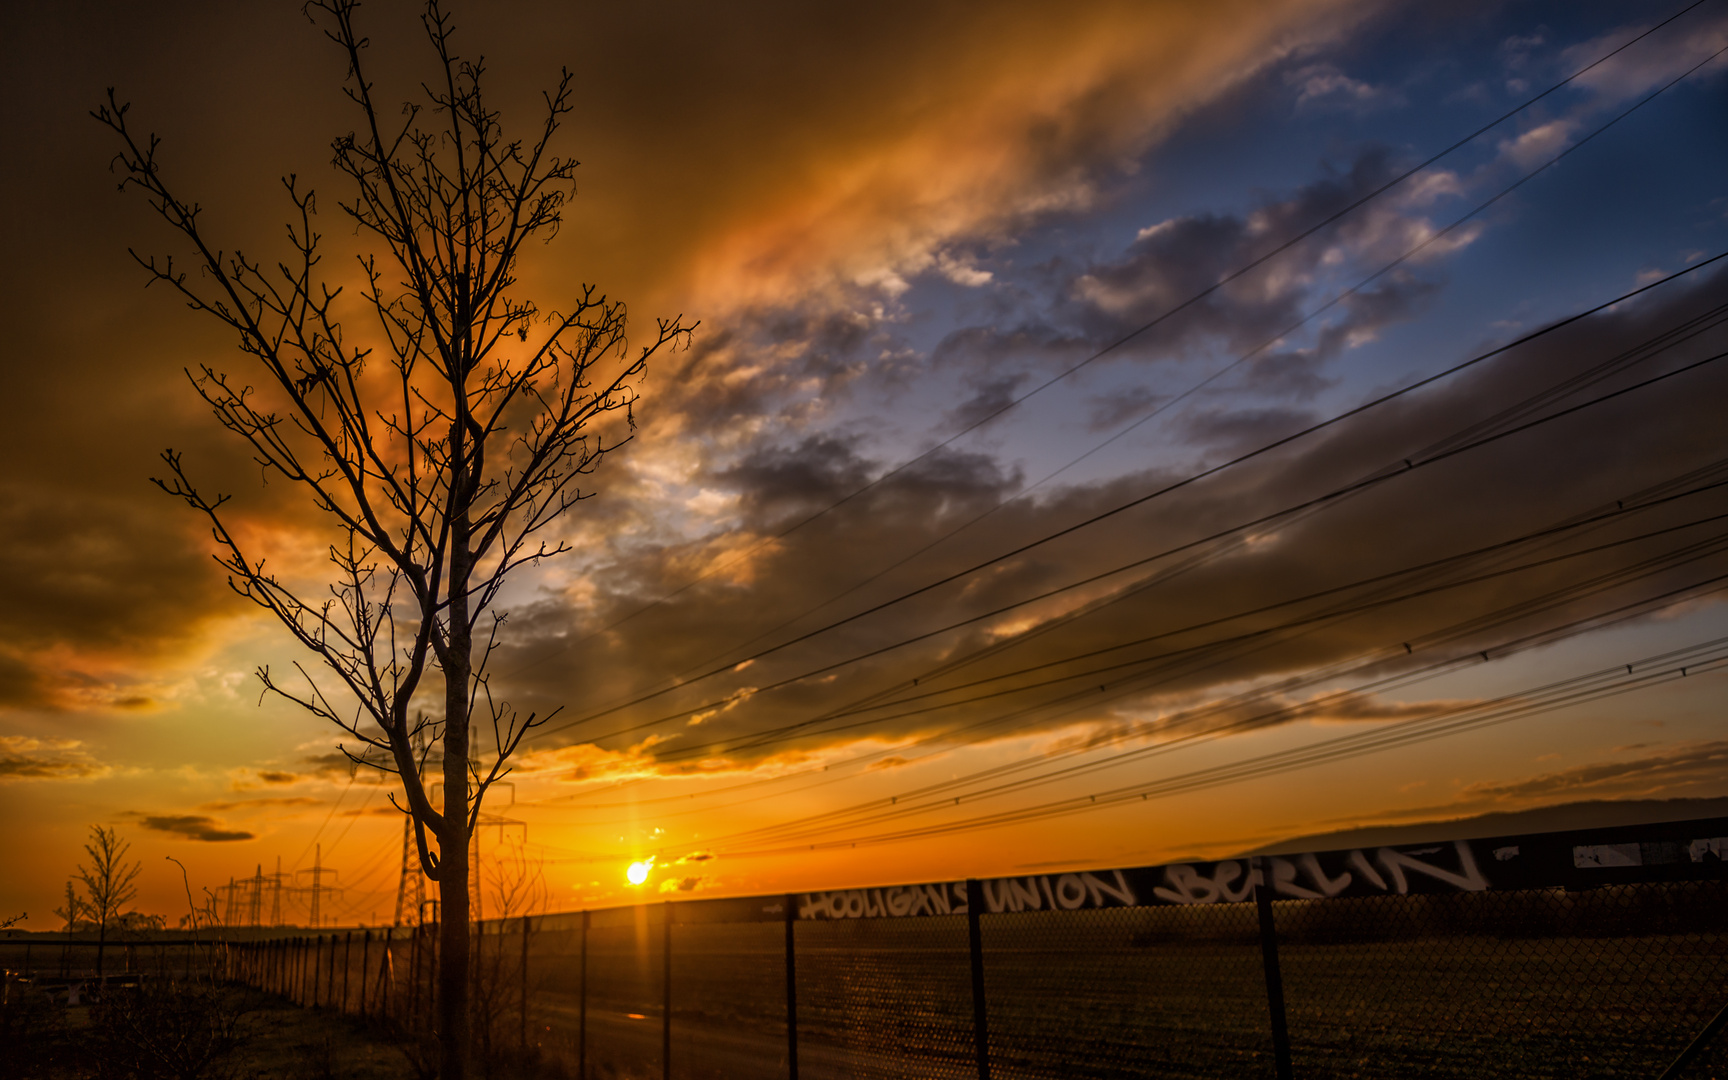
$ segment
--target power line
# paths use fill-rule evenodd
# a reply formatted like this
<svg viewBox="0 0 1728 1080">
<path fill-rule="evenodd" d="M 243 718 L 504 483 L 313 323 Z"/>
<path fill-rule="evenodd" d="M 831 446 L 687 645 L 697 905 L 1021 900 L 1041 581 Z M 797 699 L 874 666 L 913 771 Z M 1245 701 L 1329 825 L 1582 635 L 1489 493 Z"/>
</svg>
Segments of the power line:
<svg viewBox="0 0 1728 1080">
<path fill-rule="evenodd" d="M 897 842 L 1071 815 L 1131 802 L 1207 789 L 1266 775 L 1311 767 L 1493 726 L 1665 682 L 1720 669 L 1728 660 L 1727 638 L 1717 638 L 1663 654 L 1613 666 L 1452 711 L 1446 715 L 1396 722 L 1378 730 L 1339 737 L 1293 751 L 1282 751 L 1153 781 L 950 822 L 891 832 L 731 854 L 755 856 Z M 713 839 L 705 847 L 724 851 L 726 839 Z M 942 809 L 958 803 L 947 801 L 924 809 Z"/>
<path fill-rule="evenodd" d="M 1430 247 L 1499 202 L 1725 52 L 1728 46 L 1694 65 L 1616 115 L 1412 247 L 1194 385 L 1165 402 L 1033 483 L 850 587 L 759 634 L 673 676 L 661 685 L 673 688 L 686 685 L 691 672 L 719 663 L 725 658 L 768 637 L 916 559 L 1051 480 L 1205 388 Z"/>
<path fill-rule="evenodd" d="M 1181 715 L 1197 717 L 1241 707 L 1267 695 L 1286 694 L 1324 681 L 1374 667 L 1405 656 L 1480 635 L 1501 625 L 1529 617 L 1564 603 L 1570 603 L 1677 565 L 1679 555 L 1692 562 L 1700 555 L 1682 550 L 1535 598 L 1528 598 L 1496 612 L 1473 617 L 1446 629 L 1413 635 L 1402 632 L 1403 645 L 1372 652 L 1362 657 L 1308 671 L 1304 675 L 1213 703 L 1201 710 Z M 1518 542 L 1556 541 L 1552 533 L 1569 528 L 1594 529 L 1621 515 L 1640 513 L 1677 500 L 1721 487 L 1722 480 L 1676 491 L 1686 484 L 1698 484 L 1720 475 L 1725 461 L 1717 461 L 1611 501 L 1615 509 L 1605 514 L 1588 514 L 1572 518 L 1570 522 L 1518 538 Z M 1655 604 L 1659 608 L 1693 593 L 1683 590 L 1648 598 L 1604 612 L 1599 612 L 1510 641 L 1502 641 L 1489 646 L 1496 656 L 1557 641 L 1587 629 L 1597 629 L 1647 614 Z M 952 745 L 955 737 L 971 734 L 980 739 L 984 730 L 1042 711 L 1065 700 L 1078 701 L 1080 706 L 1096 708 L 1101 702 L 1095 693 L 1084 691 L 1025 709 L 952 728 L 920 738 L 909 745 L 899 744 L 874 752 L 855 755 L 832 766 L 837 769 L 936 743 Z M 1355 688 L 1355 693 L 1378 692 L 1451 667 L 1455 661 L 1443 659 L 1438 667 L 1421 668 Z M 756 779 L 711 792 L 700 793 L 703 797 L 728 794 L 744 789 L 769 785 L 813 772 L 829 773 L 830 764 L 776 776 Z M 1117 683 L 1130 689 L 1111 694 L 1104 704 L 1130 693 L 1142 693 L 1148 688 L 1142 676 Z M 594 808 L 616 805 L 637 807 L 646 803 L 682 802 L 698 796 L 684 795 L 641 800 L 628 804 L 586 804 Z M 1048 664 L 1032 665 L 1025 671 L 1034 671 L 1115 650 L 1102 649 Z M 827 719 L 870 711 L 869 700 L 829 714 Z M 1162 671 L 1171 672 L 1171 653 L 1143 659 L 1147 663 L 1160 663 Z M 851 778 L 835 775 L 795 789 L 802 791 Z M 869 720 L 826 730 L 826 736 L 857 727 L 874 725 L 877 721 Z M 1348 617 L 1355 609 L 1353 603 L 1334 608 L 1329 614 L 1337 618 Z M 676 760 L 704 752 L 708 748 L 691 748 L 661 759 Z M 1451 561 L 1494 553 L 1495 546 L 1453 557 Z M 1261 641 L 1252 651 L 1258 651 L 1270 645 L 1262 635 L 1248 635 Z M 1481 644 L 1479 640 L 1467 653 L 1472 658 L 1477 657 Z M 1215 652 L 1228 642 L 1214 642 L 1204 652 Z M 950 687 L 937 693 L 950 693 L 967 687 Z M 1286 633 L 1288 626 L 1271 628 L 1278 634 Z M 973 783 L 979 773 L 956 783 Z M 903 699 L 886 705 L 901 704 L 914 699 Z M 1188 666 L 1190 675 L 1203 670 Z M 1212 667 L 1223 660 L 1213 660 L 1204 667 Z M 623 786 L 616 784 L 593 794 Z M 1304 619 L 1311 629 L 1318 625 Z M 761 738 L 749 745 L 763 745 Z M 1406 575 L 1418 568 L 1405 568 Z M 1194 650 L 1182 650 L 1191 656 Z"/>
<path fill-rule="evenodd" d="M 1709 1 L 1694 1 L 1515 107 L 1261 255 L 1031 389 L 820 510 L 763 539 L 730 560 L 713 567 L 661 597 L 563 646 L 560 651 L 569 651 L 684 593 L 695 585 L 772 543 L 781 540 L 936 454 L 948 446 L 1196 304 L 1326 228 L 1588 73 L 1598 66 Z M 514 676 L 551 659 L 548 655 L 521 664 L 507 674 Z"/>
<path fill-rule="evenodd" d="M 687 686 L 694 682 L 701 681 L 734 669 L 737 664 L 755 660 L 790 646 L 862 618 L 963 577 L 968 576 L 996 563 L 1015 556 L 1078 529 L 1089 526 L 1148 500 L 1181 488 L 1199 479 L 1228 468 L 1312 433 L 1366 409 L 1370 408 L 1448 375 L 1469 365 L 1516 346 L 1543 334 L 1559 328 L 1579 319 L 1611 306 L 1620 301 L 1613 301 L 1608 304 L 1573 316 L 1512 342 L 1498 350 L 1478 357 L 1473 361 L 1411 385 L 1384 398 L 1372 402 L 1353 410 L 1264 447 L 1257 451 L 1191 477 L 1154 494 L 1126 504 L 1106 513 L 1087 520 L 991 560 L 930 583 L 877 605 L 804 633 L 766 649 L 760 650 L 744 658 L 732 660 L 711 667 L 702 674 L 686 679 L 682 678 L 669 684 L 663 684 L 659 689 L 643 694 L 573 720 L 559 726 L 542 730 L 535 738 L 542 738 L 596 718 L 610 714 Z M 1376 278 L 1407 259 L 1430 243 L 1449 232 L 1507 196 L 1566 156 L 1583 146 L 1605 131 L 1690 75 L 1728 51 L 1728 46 L 1725 46 L 1658 88 L 1592 131 L 1587 136 L 1551 157 L 1547 161 L 1495 195 L 1427 240 L 1406 252 L 1393 261 L 1346 292 L 1294 325 L 1298 326 L 1344 297 L 1357 291 Z M 1728 252 L 1724 252 L 1705 262 L 1698 263 L 1670 277 L 1651 283 L 1650 287 L 1662 284 L 1681 274 L 1685 274 L 1724 257 Z M 1245 355 L 1236 362 L 1239 363 L 1260 350 L 1256 349 Z M 934 543 L 915 553 L 913 557 L 934 546 Z M 1643 290 L 1636 290 L 1626 295 L 1629 297 Z M 759 635 L 754 640 L 759 640 L 763 635 Z M 969 521 L 962 529 L 971 524 Z M 940 543 L 944 537 L 935 542 Z M 714 704 L 724 704 L 723 701 Z"/>
<path fill-rule="evenodd" d="M 1671 605 L 1720 579 L 1711 579 L 1651 598 L 1646 598 L 1605 613 L 1599 612 L 1578 620 L 1483 649 L 1479 641 L 1457 657 L 1446 658 L 1411 671 L 1403 671 L 1345 692 L 1354 695 L 1377 692 L 1455 670 L 1463 660 L 1472 663 L 1491 655 L 1498 658 L 1541 645 L 1583 630 L 1601 628 L 1606 617 L 1610 623 L 1650 613 L 1650 604 Z M 1728 536 L 1716 536 L 1538 597 L 1522 600 L 1487 617 L 1490 623 L 1504 624 L 1570 602 L 1720 553 Z M 1161 664 L 1166 672 L 1171 661 L 1226 646 L 1346 618 L 1386 604 L 1376 601 L 1368 604 L 1352 605 L 1229 638 L 1133 661 L 1113 667 Z M 1285 682 L 1182 713 L 1164 723 L 1166 730 L 1239 709 L 1251 702 L 1288 693 L 1303 686 L 1338 677 L 1340 672 L 1323 670 L 1297 680 Z M 1356 661 L 1350 666 L 1359 671 L 1482 631 L 1483 617 L 1475 617 L 1445 630 L 1417 635 L 1401 634 L 1405 642 Z M 1027 715 L 1068 701 L 1097 705 L 1099 696 L 1088 687 L 1008 715 L 976 723 L 967 727 L 997 726 L 1004 719 L 1022 719 Z M 936 784 L 933 790 L 964 788 L 989 777 L 1044 766 L 1048 758 L 996 767 Z M 1511 571 L 1529 569 L 1674 531 L 1669 529 L 1518 567 Z M 824 732 L 829 735 L 854 727 L 865 727 L 915 714 L 977 702 L 978 698 L 860 722 Z M 1126 690 L 1111 696 L 1118 699 L 1127 692 L 1143 693 L 1147 688 L 1141 676 L 1117 681 Z M 1003 693 L 1022 693 L 1048 684 L 1018 687 Z M 1508 571 L 1500 571 L 1458 584 L 1473 584 Z M 923 742 L 939 741 L 952 733 L 944 732 Z M 895 798 L 903 800 L 919 792 L 903 792 Z M 893 800 L 880 799 L 865 806 L 884 804 Z M 1692 522 L 1676 528 L 1690 527 L 1703 522 Z M 1408 594 L 1391 600 L 1410 599 Z M 1721 520 L 1722 514 L 1705 520 Z M 1070 681 L 1073 676 L 1051 682 Z"/>
<path fill-rule="evenodd" d="M 1099 656 L 1121 649 L 1135 647 L 1211 626 L 1263 613 L 1412 573 L 1490 552 L 1557 532 L 1557 530 L 1545 530 L 1536 534 L 1421 566 L 1378 576 L 1345 586 L 1341 586 L 1229 616 L 1211 619 L 1157 634 L 1045 663 L 1021 668 L 1011 672 L 972 683 L 872 704 L 873 699 L 829 712 L 813 720 L 800 722 L 773 729 L 744 740 L 721 740 L 703 745 L 683 748 L 661 757 L 660 761 L 676 761 L 722 748 L 735 749 L 755 748 L 809 734 L 813 725 L 911 702 L 922 698 L 952 693 L 962 689 Z M 1508 572 L 1502 570 L 1464 581 L 1450 583 L 1389 599 L 1379 599 L 1347 607 L 1345 614 L 1368 610 L 1442 590 L 1490 579 Z M 1305 617 L 1294 622 L 1239 636 L 1230 641 L 1249 640 L 1290 627 L 1306 625 L 1321 618 L 1333 618 L 1337 613 L 1330 613 L 1323 616 Z M 1598 548 L 1556 557 L 1518 569 L 1547 564 L 1616 546 L 1631 541 L 1618 541 Z M 1130 661 L 1125 664 L 1096 669 L 1082 674 L 1093 675 L 1144 661 Z M 1720 514 L 1673 528 L 1685 528 L 1709 521 L 1721 520 Z M 1219 642 L 1180 650 L 1185 653 L 1215 647 Z M 1587 519 L 1584 524 L 1595 524 L 1619 514 Z M 1644 539 L 1674 530 L 1670 528 L 1631 539 Z M 1713 484 L 1692 493 L 1716 489 L 1722 484 Z M 1052 682 L 1066 681 L 1080 676 L 1065 676 Z M 934 708 L 953 707 L 951 702 Z M 865 726 L 879 721 L 864 721 Z M 1634 506 L 1630 512 L 1644 508 Z M 836 729 L 830 728 L 826 732 L 831 734 Z M 916 710 L 909 716 L 926 710 Z M 984 698 L 1000 695 L 990 694 Z"/>
<path fill-rule="evenodd" d="M 752 655 L 747 659 L 756 660 L 975 573 L 1192 484 L 1461 371 L 1543 335 L 1728 256 L 1726 251 L 1696 265 L 1537 331 L 1407 386 L 1230 460 L 1170 484 L 996 556 Z M 1407 474 L 1474 449 L 1690 371 L 1728 356 L 1723 352 L 1560 411 L 1420 460 L 1406 460 L 1397 472 L 1381 472 L 1271 514 L 1251 520 L 1017 602 L 756 688 L 752 694 L 762 693 L 855 663 L 1084 585 L 1097 582 L 1149 563 L 1278 519 Z M 648 692 L 631 700 L 542 731 L 541 738 L 648 701 L 707 678 L 733 671 L 738 661 L 709 671 L 679 686 Z M 603 740 L 665 723 L 695 711 L 723 706 L 733 699 L 729 696 L 597 736 Z"/>
</svg>

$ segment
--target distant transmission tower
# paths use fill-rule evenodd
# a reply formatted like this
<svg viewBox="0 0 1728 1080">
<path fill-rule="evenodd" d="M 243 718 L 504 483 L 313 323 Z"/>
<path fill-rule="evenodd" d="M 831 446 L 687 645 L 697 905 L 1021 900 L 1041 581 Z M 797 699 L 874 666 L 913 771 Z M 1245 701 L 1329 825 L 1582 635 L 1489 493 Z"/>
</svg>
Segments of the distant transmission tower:
<svg viewBox="0 0 1728 1080">
<path fill-rule="evenodd" d="M 315 861 L 313 869 L 298 872 L 311 875 L 312 883 L 309 890 L 310 895 L 309 906 L 309 926 L 315 928 L 322 925 L 321 899 L 324 893 L 342 891 L 341 889 L 323 885 L 324 876 L 334 876 L 339 872 L 322 866 L 321 857 L 321 843 L 315 846 Z"/>
<path fill-rule="evenodd" d="M 249 891 L 249 925 L 256 930 L 260 925 L 264 879 L 262 873 L 261 864 L 257 864 L 255 875 Z"/>
<path fill-rule="evenodd" d="M 406 813 L 403 818 L 403 835 L 401 851 L 399 883 L 393 925 L 399 926 L 420 923 L 426 899 L 425 881 L 412 831 L 412 815 Z M 412 748 L 423 769 L 429 763 L 423 736 L 416 732 Z"/>
</svg>

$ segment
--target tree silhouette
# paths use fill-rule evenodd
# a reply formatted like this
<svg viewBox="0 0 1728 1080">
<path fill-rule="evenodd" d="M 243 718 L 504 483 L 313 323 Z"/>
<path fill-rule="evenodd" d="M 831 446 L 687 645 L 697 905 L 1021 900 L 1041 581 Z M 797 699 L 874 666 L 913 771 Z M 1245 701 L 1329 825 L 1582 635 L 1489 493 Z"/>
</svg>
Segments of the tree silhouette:
<svg viewBox="0 0 1728 1080">
<path fill-rule="evenodd" d="M 83 902 L 84 910 L 96 925 L 98 931 L 97 976 L 102 976 L 107 927 L 119 916 L 122 907 L 137 896 L 136 880 L 141 871 L 141 863 L 135 862 L 128 865 L 124 859 L 130 848 L 130 843 L 119 839 L 115 830 L 92 825 L 90 842 L 84 846 L 91 861 L 89 866 L 79 864 L 77 878 L 84 883 L 89 898 Z M 68 904 L 70 910 L 78 902 L 68 883 Z"/>
<path fill-rule="evenodd" d="M 455 54 L 452 22 L 438 0 L 428 0 L 421 19 L 440 69 L 397 120 L 365 75 L 366 39 L 354 28 L 355 0 L 313 0 L 306 8 L 348 59 L 345 93 L 357 110 L 358 129 L 333 140 L 334 164 L 350 194 L 340 210 L 369 247 L 353 277 L 375 327 L 367 344 L 344 331 L 337 302 L 345 288 L 322 268 L 314 193 L 289 175 L 291 257 L 274 264 L 222 249 L 199 228 L 199 207 L 171 190 L 157 162 L 158 138 L 137 139 L 113 90 L 95 116 L 120 138 L 121 189 L 136 188 L 193 249 L 197 275 L 180 273 L 171 259 L 133 255 L 159 281 L 235 332 L 262 385 L 202 365 L 187 374 L 222 425 L 245 440 L 264 470 L 301 487 L 328 520 L 332 577 L 318 588 L 280 577 L 232 525 L 224 495 L 205 496 L 171 449 L 162 487 L 208 517 L 231 587 L 275 617 L 322 665 L 321 676 L 297 663 L 290 681 L 260 667 L 265 688 L 334 723 L 355 740 L 351 759 L 398 774 L 424 872 L 440 886 L 438 1030 L 444 1080 L 461 1080 L 469 1041 L 469 847 L 483 799 L 528 731 L 546 720 L 494 696 L 486 668 L 507 614 L 493 607 L 511 571 L 570 550 L 547 528 L 588 494 L 578 484 L 633 431 L 637 383 L 650 356 L 686 343 L 693 327 L 660 319 L 650 342 L 631 349 L 625 307 L 586 285 L 554 311 L 514 294 L 522 246 L 555 233 L 578 163 L 551 152 L 552 139 L 572 107 L 570 72 L 545 96 L 545 117 L 530 142 L 508 139 L 480 92 L 484 68 Z M 414 737 L 424 729 L 441 745 L 442 808 L 434 807 Z M 491 729 L 490 761 L 470 756 L 470 723 Z M 602 426 L 627 428 L 609 441 Z"/>
<path fill-rule="evenodd" d="M 76 886 L 73 880 L 69 879 L 65 885 L 65 907 L 54 909 L 53 913 L 65 921 L 65 940 L 63 944 L 61 960 L 61 973 L 63 977 L 67 974 L 71 937 L 76 931 L 78 922 L 87 914 L 87 907 L 83 899 L 77 895 Z"/>
</svg>

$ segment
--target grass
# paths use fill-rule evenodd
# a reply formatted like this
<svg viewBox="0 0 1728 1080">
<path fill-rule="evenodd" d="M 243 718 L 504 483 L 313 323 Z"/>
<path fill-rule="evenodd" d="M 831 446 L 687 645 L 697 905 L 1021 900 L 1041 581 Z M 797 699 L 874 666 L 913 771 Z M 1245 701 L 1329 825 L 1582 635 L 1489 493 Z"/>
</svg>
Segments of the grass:
<svg viewBox="0 0 1728 1080">
<path fill-rule="evenodd" d="M 417 1080 L 408 1059 L 389 1035 L 352 1018 L 323 1011 L 303 1009 L 276 998 L 234 989 L 223 990 L 219 1009 L 233 1017 L 232 1046 L 209 1062 L 200 1075 L 216 1080 Z M 4 1080 L 88 1080 L 173 1078 L 173 1074 L 115 1046 L 115 1036 L 126 1032 L 102 1006 L 63 1006 L 17 994 L 14 986 L 0 1025 L 0 1078 Z M 177 1043 L 185 1033 L 158 1026 L 155 1034 Z"/>
</svg>

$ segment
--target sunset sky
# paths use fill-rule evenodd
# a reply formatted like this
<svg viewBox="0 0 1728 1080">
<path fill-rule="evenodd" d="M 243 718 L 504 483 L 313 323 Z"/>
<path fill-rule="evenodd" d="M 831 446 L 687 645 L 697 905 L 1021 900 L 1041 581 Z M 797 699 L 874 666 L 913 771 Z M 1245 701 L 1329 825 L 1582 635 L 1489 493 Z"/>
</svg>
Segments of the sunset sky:
<svg viewBox="0 0 1728 1080">
<path fill-rule="evenodd" d="M 506 0 L 455 7 L 460 49 L 486 57 L 490 95 L 525 134 L 561 64 L 574 72 L 578 105 L 559 147 L 583 162 L 562 230 L 525 258 L 521 291 L 554 309 L 586 281 L 627 302 L 640 338 L 659 316 L 701 320 L 691 349 L 655 359 L 636 412 L 641 427 L 559 527 L 575 551 L 514 579 L 492 693 L 556 718 L 532 737 L 479 842 L 544 873 L 544 909 L 1166 861 L 1361 824 L 1433 820 L 1582 800 L 1728 796 L 1728 257 L 1728 104 L 1728 1 L 1400 4 L 1326 0 L 1197 3 L 569 4 Z M 305 885 L 317 850 L 343 890 L 323 911 L 345 926 L 391 918 L 403 827 L 377 775 L 350 769 L 333 729 L 260 692 L 254 669 L 301 660 L 287 636 L 227 589 L 202 522 L 149 483 L 167 446 L 232 502 L 239 528 L 298 580 L 316 581 L 329 532 L 301 493 L 261 472 L 191 390 L 181 370 L 203 364 L 255 379 L 229 334 L 155 288 L 126 252 L 185 254 L 140 198 L 115 193 L 113 135 L 87 116 L 111 85 L 220 242 L 272 260 L 284 249 L 285 174 L 318 188 L 333 267 L 359 251 L 328 142 L 354 126 L 339 55 L 297 3 L 67 1 L 0 13 L 13 134 L 5 168 L 3 471 L 0 482 L 0 914 L 47 930 L 90 825 L 115 826 L 143 865 L 139 910 L 183 915 L 182 859 L 195 890 L 280 867 Z M 383 0 L 362 10 L 383 97 L 406 101 L 429 69 L 412 2 Z M 1391 187 L 1390 182 L 1684 9 L 1673 21 Z M 654 857 L 640 888 L 623 870 Z"/>
</svg>

